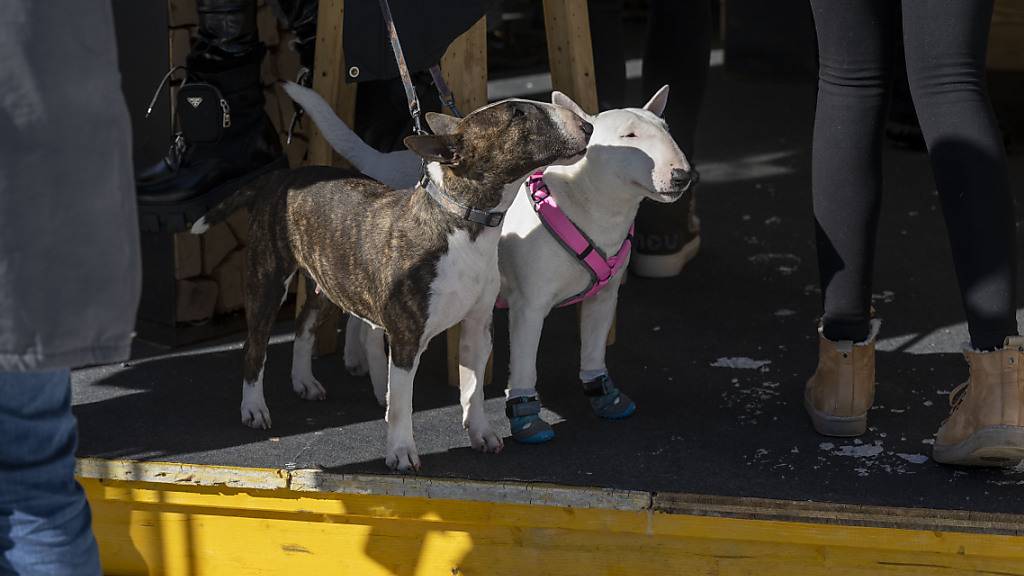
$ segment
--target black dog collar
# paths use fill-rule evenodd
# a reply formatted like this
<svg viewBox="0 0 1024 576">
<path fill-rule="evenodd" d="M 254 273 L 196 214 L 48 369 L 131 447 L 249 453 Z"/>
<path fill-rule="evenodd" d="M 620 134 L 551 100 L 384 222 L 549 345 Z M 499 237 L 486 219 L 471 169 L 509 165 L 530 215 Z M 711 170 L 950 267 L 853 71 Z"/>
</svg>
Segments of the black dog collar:
<svg viewBox="0 0 1024 576">
<path fill-rule="evenodd" d="M 425 174 L 420 184 L 425 189 L 427 193 L 436 203 L 447 211 L 467 221 L 490 227 L 500 227 L 503 221 L 506 212 L 481 210 L 463 205 L 457 201 L 433 182 L 429 175 Z"/>
</svg>

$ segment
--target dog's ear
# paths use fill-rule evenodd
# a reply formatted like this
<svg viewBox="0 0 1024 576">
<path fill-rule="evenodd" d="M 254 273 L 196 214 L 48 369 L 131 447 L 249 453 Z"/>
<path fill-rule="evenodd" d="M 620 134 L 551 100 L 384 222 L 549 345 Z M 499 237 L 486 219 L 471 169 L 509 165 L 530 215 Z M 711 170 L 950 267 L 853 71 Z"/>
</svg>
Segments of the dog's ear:
<svg viewBox="0 0 1024 576">
<path fill-rule="evenodd" d="M 552 104 L 563 107 L 568 109 L 585 120 L 591 120 L 591 115 L 587 114 L 582 108 L 569 97 L 563 93 L 558 91 L 553 91 L 551 99 Z"/>
<path fill-rule="evenodd" d="M 462 160 L 458 150 L 460 140 L 456 137 L 432 135 L 413 135 L 406 137 L 403 141 L 407 148 L 429 162 L 438 162 L 444 165 L 456 165 Z"/>
<path fill-rule="evenodd" d="M 669 93 L 669 85 L 664 85 L 647 103 L 643 108 L 646 110 L 651 112 L 660 117 L 662 116 L 666 106 Z"/>
<path fill-rule="evenodd" d="M 458 127 L 461 120 L 458 118 L 444 114 L 432 112 L 427 112 L 425 116 L 426 122 L 434 134 L 441 135 L 453 134 Z"/>
</svg>

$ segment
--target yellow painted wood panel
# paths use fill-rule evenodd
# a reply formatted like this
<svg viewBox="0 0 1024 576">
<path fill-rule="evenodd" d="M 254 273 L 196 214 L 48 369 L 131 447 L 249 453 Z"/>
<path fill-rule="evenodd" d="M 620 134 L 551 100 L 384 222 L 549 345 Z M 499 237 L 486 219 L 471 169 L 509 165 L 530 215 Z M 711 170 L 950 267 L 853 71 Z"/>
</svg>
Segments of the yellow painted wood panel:
<svg viewBox="0 0 1024 576">
<path fill-rule="evenodd" d="M 279 574 L 286 573 L 519 576 L 523 574 L 566 575 L 772 575 L 989 574 L 1024 575 L 1024 537 L 923 531 L 736 519 L 661 513 L 645 509 L 625 511 L 407 497 L 190 486 L 82 479 L 91 506 L 106 574 Z"/>
</svg>

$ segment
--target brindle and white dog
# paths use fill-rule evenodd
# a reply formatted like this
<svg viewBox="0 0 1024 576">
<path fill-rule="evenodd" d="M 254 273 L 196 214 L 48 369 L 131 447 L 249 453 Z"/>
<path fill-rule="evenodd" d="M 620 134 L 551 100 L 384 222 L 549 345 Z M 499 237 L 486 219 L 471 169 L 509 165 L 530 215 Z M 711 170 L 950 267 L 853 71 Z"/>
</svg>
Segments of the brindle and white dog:
<svg viewBox="0 0 1024 576">
<path fill-rule="evenodd" d="M 397 191 L 368 177 L 331 167 L 306 167 L 270 174 L 250 184 L 195 223 L 192 233 L 201 233 L 245 205 L 250 208 L 250 236 L 246 266 L 245 293 L 248 336 L 245 344 L 241 412 L 243 423 L 256 428 L 269 428 L 272 422 L 263 395 L 264 362 L 270 330 L 293 274 L 301 273 L 314 282 L 320 295 L 309 298 L 298 318 L 292 372 L 292 388 L 304 399 L 323 399 L 326 391 L 313 376 L 309 362 L 317 325 L 336 306 L 382 329 L 389 338 L 386 465 L 405 472 L 420 467 L 412 429 L 412 388 L 420 356 L 431 338 L 469 317 L 474 329 L 462 331 L 462 347 L 476 351 L 462 360 L 469 375 L 462 380 L 463 423 L 475 448 L 496 453 L 502 448 L 501 438 L 491 430 L 482 408 L 483 373 L 490 349 L 492 308 L 500 287 L 497 258 L 501 216 L 512 202 L 522 179 L 537 167 L 577 158 L 584 153 L 593 126 L 566 108 L 527 100 L 507 100 L 479 109 L 460 121 L 443 115 L 427 115 L 428 124 L 440 135 L 409 136 L 404 143 L 428 163 L 428 177 L 410 190 Z"/>
</svg>

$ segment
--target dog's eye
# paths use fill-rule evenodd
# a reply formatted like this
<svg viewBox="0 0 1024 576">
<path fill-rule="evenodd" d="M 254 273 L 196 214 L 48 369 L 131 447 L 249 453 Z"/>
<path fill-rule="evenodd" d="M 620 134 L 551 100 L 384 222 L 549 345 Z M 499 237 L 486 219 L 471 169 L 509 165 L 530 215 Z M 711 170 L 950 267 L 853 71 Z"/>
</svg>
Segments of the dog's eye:
<svg viewBox="0 0 1024 576">
<path fill-rule="evenodd" d="M 515 117 L 520 117 L 525 116 L 525 111 L 518 107 L 513 107 L 512 110 L 512 116 Z"/>
<path fill-rule="evenodd" d="M 637 135 L 633 132 L 631 132 L 622 136 L 625 138 L 635 138 L 636 136 Z"/>
</svg>

